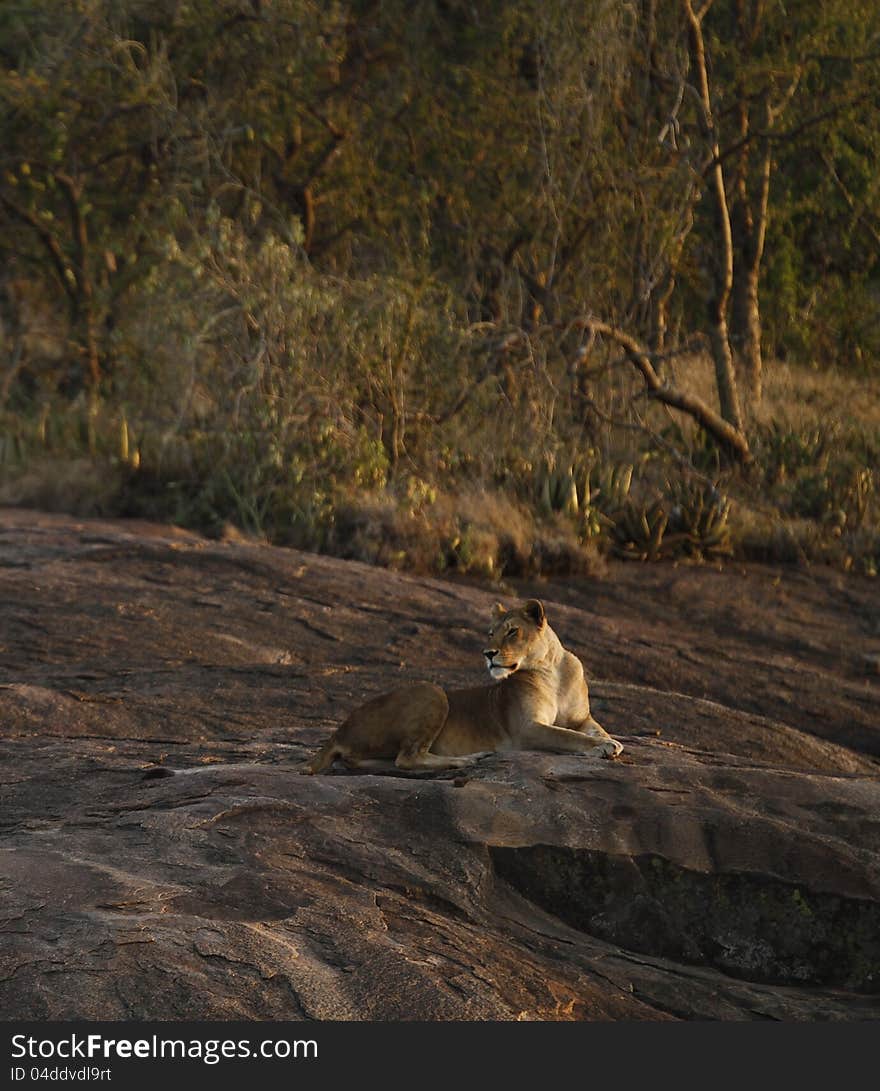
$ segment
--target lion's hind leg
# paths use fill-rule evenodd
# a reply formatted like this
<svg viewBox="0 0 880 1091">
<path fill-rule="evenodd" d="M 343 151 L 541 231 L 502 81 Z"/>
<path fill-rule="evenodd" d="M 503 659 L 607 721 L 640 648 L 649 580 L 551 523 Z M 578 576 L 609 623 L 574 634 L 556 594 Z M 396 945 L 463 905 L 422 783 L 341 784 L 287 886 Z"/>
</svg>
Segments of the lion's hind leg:
<svg viewBox="0 0 880 1091">
<path fill-rule="evenodd" d="M 419 683 L 374 698 L 353 711 L 321 750 L 300 768 L 305 773 L 320 773 L 326 771 L 338 757 L 350 768 L 359 768 L 369 761 L 385 760 L 405 769 L 448 767 L 455 764 L 428 754 L 432 744 L 444 726 L 448 713 L 448 701 L 445 693 L 440 687 L 427 683 Z"/>
<path fill-rule="evenodd" d="M 399 768 L 408 770 L 461 768 L 472 763 L 478 759 L 485 756 L 487 752 L 458 757 L 438 755 L 429 752 L 430 742 L 427 747 L 415 749 L 411 747 L 402 747 L 395 761 L 395 765 Z"/>
<path fill-rule="evenodd" d="M 427 685 L 420 688 L 419 700 L 410 704 L 399 722 L 397 734 L 398 740 L 398 750 L 394 764 L 399 768 L 408 770 L 456 768 L 466 764 L 468 759 L 448 757 L 430 753 L 430 749 L 445 724 L 448 714 L 448 700 L 445 693 L 437 687 Z"/>
<path fill-rule="evenodd" d="M 449 756 L 432 753 L 431 748 L 446 723 L 449 709 L 447 695 L 438 687 L 426 684 L 421 687 L 419 700 L 410 704 L 401 720 L 398 732 L 399 746 L 395 761 L 396 767 L 406 770 L 435 770 L 459 768 L 471 764 L 485 754 L 472 754 L 464 756 Z"/>
</svg>

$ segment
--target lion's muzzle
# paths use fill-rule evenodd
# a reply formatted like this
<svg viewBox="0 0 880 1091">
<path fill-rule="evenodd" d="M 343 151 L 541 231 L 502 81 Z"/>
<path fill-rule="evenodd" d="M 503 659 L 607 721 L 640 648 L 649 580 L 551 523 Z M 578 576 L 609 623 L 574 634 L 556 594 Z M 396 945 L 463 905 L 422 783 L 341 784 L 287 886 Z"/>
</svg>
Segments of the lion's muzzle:
<svg viewBox="0 0 880 1091">
<path fill-rule="evenodd" d="M 484 651 L 487 663 L 487 669 L 491 677 L 496 680 L 500 680 L 507 677 L 516 671 L 519 666 L 518 662 L 508 664 L 496 662 L 494 658 L 497 652 Z"/>
</svg>

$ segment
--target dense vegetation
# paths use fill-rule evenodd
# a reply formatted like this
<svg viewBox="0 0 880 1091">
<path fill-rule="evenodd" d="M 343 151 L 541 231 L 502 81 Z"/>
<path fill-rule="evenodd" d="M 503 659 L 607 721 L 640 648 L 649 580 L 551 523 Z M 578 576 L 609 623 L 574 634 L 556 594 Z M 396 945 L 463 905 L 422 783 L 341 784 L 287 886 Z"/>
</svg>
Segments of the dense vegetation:
<svg viewBox="0 0 880 1091">
<path fill-rule="evenodd" d="M 880 446 L 880 248 L 880 21 L 873 0 L 632 0 L 406 0 L 5 0 L 0 15 L 0 501 L 152 516 L 216 531 L 229 522 L 280 541 L 396 564 L 493 574 L 582 568 L 599 551 L 637 558 L 741 556 L 795 561 L 820 557 L 874 575 L 880 560 L 876 465 Z"/>
</svg>

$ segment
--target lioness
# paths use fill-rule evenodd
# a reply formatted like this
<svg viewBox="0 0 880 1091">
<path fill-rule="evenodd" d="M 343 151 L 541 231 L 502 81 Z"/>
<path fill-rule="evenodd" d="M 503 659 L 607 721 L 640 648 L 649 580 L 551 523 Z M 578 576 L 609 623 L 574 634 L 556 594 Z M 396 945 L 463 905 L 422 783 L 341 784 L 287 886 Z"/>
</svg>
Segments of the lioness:
<svg viewBox="0 0 880 1091">
<path fill-rule="evenodd" d="M 401 769 L 438 769 L 460 767 L 494 751 L 531 749 L 564 752 L 588 752 L 612 758 L 624 749 L 591 717 L 587 687 L 581 661 L 564 647 L 549 625 L 541 601 L 531 600 L 509 610 L 499 603 L 493 607 L 488 646 L 483 653 L 494 685 L 449 691 L 429 683 L 414 684 L 376 698 L 354 710 L 314 758 L 300 766 L 302 772 L 314 774 L 326 771 L 337 758 L 354 768 L 377 764 L 374 759 L 392 760 Z"/>
</svg>

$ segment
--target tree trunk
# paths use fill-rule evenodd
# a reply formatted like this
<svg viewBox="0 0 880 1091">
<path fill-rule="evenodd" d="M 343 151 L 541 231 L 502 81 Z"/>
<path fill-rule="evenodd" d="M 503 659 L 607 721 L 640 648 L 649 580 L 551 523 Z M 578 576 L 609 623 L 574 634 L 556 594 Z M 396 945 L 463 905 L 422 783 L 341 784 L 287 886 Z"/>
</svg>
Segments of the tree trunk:
<svg viewBox="0 0 880 1091">
<path fill-rule="evenodd" d="M 82 206 L 82 192 L 80 184 L 67 174 L 58 171 L 54 176 L 67 202 L 70 216 L 73 247 L 75 257 L 73 271 L 76 283 L 75 326 L 79 334 L 84 375 L 94 397 L 102 380 L 97 332 L 96 307 L 90 264 L 90 251 L 87 225 Z"/>
<path fill-rule="evenodd" d="M 735 277 L 733 303 L 731 317 L 732 341 L 736 348 L 740 364 L 740 370 L 745 380 L 748 401 L 751 411 L 760 405 L 763 392 L 763 383 L 762 379 L 763 365 L 761 349 L 761 324 L 758 289 L 759 277 L 759 268 L 756 263 L 745 266 Z"/>
<path fill-rule="evenodd" d="M 696 186 L 678 233 L 669 245 L 664 272 L 659 279 L 650 299 L 650 343 L 654 352 L 661 353 L 667 348 L 667 337 L 669 329 L 669 308 L 676 285 L 679 266 L 685 242 L 693 225 L 693 208 L 698 200 Z"/>
<path fill-rule="evenodd" d="M 661 353 L 666 349 L 669 317 L 668 307 L 674 291 L 676 280 L 672 267 L 668 267 L 650 300 L 651 306 L 649 333 L 649 345 L 655 353 Z"/>
<path fill-rule="evenodd" d="M 707 307 L 716 380 L 722 417 L 738 432 L 742 432 L 742 420 L 728 329 L 727 316 L 733 282 L 733 247 L 730 218 L 719 145 L 712 116 L 702 24 L 707 5 L 702 8 L 699 17 L 694 11 L 691 0 L 683 0 L 688 26 L 690 60 L 696 73 L 700 107 L 701 128 L 707 143 L 710 157 L 707 172 L 712 196 L 716 236 L 713 295 Z"/>
<path fill-rule="evenodd" d="M 731 325 L 732 340 L 746 384 L 751 410 L 757 409 L 762 397 L 762 383 L 761 322 L 759 302 L 759 281 L 767 224 L 772 160 L 769 142 L 763 138 L 759 151 L 760 156 L 754 194 L 749 192 L 749 144 L 745 143 L 732 209 L 734 256 L 734 274 Z M 766 133 L 771 122 L 768 96 L 764 96 L 762 104 L 762 128 Z"/>
</svg>

